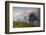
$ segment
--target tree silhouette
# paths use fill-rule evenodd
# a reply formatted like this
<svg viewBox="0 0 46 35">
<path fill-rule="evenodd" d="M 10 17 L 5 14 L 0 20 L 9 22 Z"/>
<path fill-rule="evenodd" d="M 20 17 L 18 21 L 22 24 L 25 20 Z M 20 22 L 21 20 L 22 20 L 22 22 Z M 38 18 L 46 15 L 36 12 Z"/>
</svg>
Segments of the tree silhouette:
<svg viewBox="0 0 46 35">
<path fill-rule="evenodd" d="M 26 22 L 26 17 L 27 19 L 26 15 L 24 18 L 24 22 Z"/>
<path fill-rule="evenodd" d="M 33 25 L 34 21 L 38 19 L 37 18 L 34 14 L 35 13 L 30 13 L 28 17 L 29 17 L 28 21 L 29 19 L 29 23 L 31 23 L 33 27 Z"/>
</svg>

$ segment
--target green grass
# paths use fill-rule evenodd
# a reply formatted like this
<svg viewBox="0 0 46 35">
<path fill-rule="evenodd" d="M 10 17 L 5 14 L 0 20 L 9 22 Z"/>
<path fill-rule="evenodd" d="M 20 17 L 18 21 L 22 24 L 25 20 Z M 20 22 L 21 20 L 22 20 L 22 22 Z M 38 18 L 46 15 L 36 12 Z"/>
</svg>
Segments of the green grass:
<svg viewBox="0 0 46 35">
<path fill-rule="evenodd" d="M 25 22 L 15 21 L 13 21 L 13 28 L 17 28 L 26 27 L 32 27 L 31 23 L 29 24 Z"/>
</svg>

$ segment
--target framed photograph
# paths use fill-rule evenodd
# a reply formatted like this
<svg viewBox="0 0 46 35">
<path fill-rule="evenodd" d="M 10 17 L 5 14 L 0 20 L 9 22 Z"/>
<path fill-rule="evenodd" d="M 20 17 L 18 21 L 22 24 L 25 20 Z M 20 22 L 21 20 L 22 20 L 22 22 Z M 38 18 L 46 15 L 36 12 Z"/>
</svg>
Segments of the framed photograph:
<svg viewBox="0 0 46 35">
<path fill-rule="evenodd" d="M 45 30 L 45 4 L 43 3 L 30 2 L 26 2 L 14 1 L 5 1 L 5 33 L 8 34 L 19 33 L 23 33 L 36 32 L 44 32 Z"/>
</svg>

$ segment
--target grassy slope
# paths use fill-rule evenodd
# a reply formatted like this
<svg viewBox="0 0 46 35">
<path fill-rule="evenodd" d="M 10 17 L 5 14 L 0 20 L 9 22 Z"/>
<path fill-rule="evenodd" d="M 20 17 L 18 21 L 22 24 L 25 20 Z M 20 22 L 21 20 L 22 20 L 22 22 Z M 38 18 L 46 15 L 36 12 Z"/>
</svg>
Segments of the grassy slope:
<svg viewBox="0 0 46 35">
<path fill-rule="evenodd" d="M 13 28 L 17 28 L 24 27 L 32 27 L 32 25 L 25 22 L 21 22 L 17 21 L 18 22 L 14 21 L 13 24 Z"/>
</svg>

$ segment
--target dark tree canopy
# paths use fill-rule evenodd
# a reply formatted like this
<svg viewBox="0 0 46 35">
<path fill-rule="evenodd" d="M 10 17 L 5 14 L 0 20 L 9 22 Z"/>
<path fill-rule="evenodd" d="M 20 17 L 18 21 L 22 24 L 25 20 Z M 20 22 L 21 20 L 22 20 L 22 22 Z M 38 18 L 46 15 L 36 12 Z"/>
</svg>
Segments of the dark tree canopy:
<svg viewBox="0 0 46 35">
<path fill-rule="evenodd" d="M 28 18 L 29 17 L 28 21 L 29 19 L 29 22 L 36 20 L 37 20 L 37 16 L 34 15 L 34 13 L 30 13 L 32 14 L 29 14 Z"/>
</svg>

